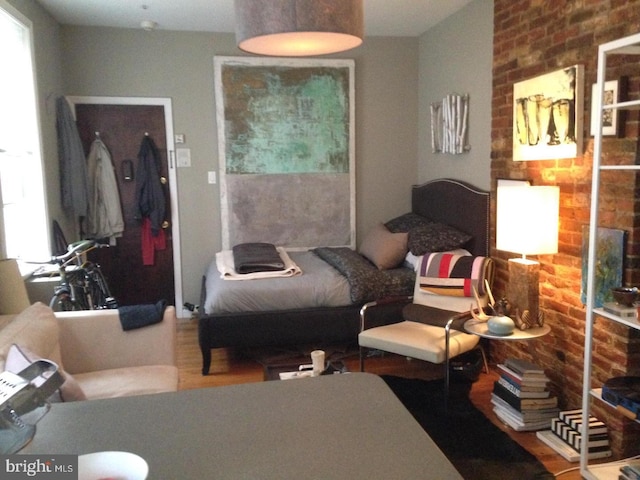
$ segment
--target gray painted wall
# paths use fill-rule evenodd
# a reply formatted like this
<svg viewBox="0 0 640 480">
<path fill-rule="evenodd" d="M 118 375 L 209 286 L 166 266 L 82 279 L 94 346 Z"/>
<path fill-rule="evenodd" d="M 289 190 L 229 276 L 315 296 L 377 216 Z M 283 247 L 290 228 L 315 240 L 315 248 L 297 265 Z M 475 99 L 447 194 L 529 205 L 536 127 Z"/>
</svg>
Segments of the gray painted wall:
<svg viewBox="0 0 640 480">
<path fill-rule="evenodd" d="M 182 246 L 184 300 L 198 304 L 201 277 L 216 251 L 221 250 L 221 234 L 219 204 L 219 185 L 207 184 L 207 171 L 218 170 L 218 157 L 213 74 L 213 55 L 240 55 L 232 34 L 221 34 L 159 31 L 147 32 L 141 30 L 66 26 L 61 28 L 65 93 L 71 95 L 131 96 L 171 97 L 174 115 L 174 131 L 185 135 L 187 147 L 191 149 L 191 167 L 178 169 L 179 208 Z M 415 160 L 417 155 L 417 105 L 416 101 L 418 42 L 416 38 L 368 38 L 363 47 L 339 57 L 356 59 L 356 184 L 357 238 L 361 238 L 372 225 L 409 209 L 410 187 L 416 180 Z"/>
<path fill-rule="evenodd" d="M 362 46 L 335 58 L 354 58 L 356 63 L 356 183 L 357 235 L 359 240 L 377 223 L 410 210 L 410 185 L 445 176 L 466 179 L 482 187 L 489 188 L 490 168 L 491 68 L 493 5 L 492 0 L 477 0 L 418 38 L 368 37 Z M 171 97 L 175 132 L 185 134 L 187 147 L 191 149 L 192 167 L 178 169 L 179 209 L 181 226 L 184 300 L 198 304 L 201 276 L 221 245 L 218 185 L 207 184 L 207 172 L 218 168 L 213 79 L 213 55 L 242 55 L 236 47 L 233 34 L 129 30 L 124 29 L 60 26 L 33 0 L 8 0 L 35 23 L 36 53 L 50 216 L 68 226 L 74 221 L 63 215 L 60 205 L 54 99 L 59 94 L 74 95 Z M 471 153 L 456 157 L 447 155 L 432 159 L 429 132 L 429 104 L 453 90 L 471 94 L 470 129 Z"/>
<path fill-rule="evenodd" d="M 465 180 L 481 188 L 490 189 L 490 183 L 492 69 L 493 47 L 493 0 L 476 0 L 420 36 L 419 55 L 419 86 L 418 172 L 421 183 L 431 179 L 447 177 Z M 448 94 L 470 94 L 469 121 L 469 138 L 471 151 L 460 155 L 433 153 L 431 147 L 430 103 L 439 101 Z"/>
</svg>

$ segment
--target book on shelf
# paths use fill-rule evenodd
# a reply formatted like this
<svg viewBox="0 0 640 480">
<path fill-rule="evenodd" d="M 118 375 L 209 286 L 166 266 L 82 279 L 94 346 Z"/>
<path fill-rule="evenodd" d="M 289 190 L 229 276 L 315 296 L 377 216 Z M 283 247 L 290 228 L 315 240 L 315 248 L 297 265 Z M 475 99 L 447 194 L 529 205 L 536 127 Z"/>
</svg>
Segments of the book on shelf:
<svg viewBox="0 0 640 480">
<path fill-rule="evenodd" d="M 536 431 L 536 435 L 540 440 L 559 454 L 569 462 L 578 462 L 580 459 L 580 452 L 577 451 L 561 439 L 554 433 L 550 430 Z M 588 453 L 588 458 L 594 460 L 592 459 L 606 458 L 612 455 L 611 449 Z"/>
<path fill-rule="evenodd" d="M 620 468 L 618 480 L 640 480 L 640 474 L 638 474 L 632 470 L 629 469 L 628 466 L 623 466 Z"/>
<path fill-rule="evenodd" d="M 514 408 L 520 411 L 525 410 L 539 410 L 557 407 L 557 397 L 553 396 L 548 396 L 545 398 L 525 398 L 519 397 L 511 392 L 510 390 L 498 382 L 494 382 L 493 393 L 505 401 Z"/>
<path fill-rule="evenodd" d="M 634 480 L 640 480 L 640 460 L 629 460 L 627 464 L 621 467 L 620 470 L 627 478 Z"/>
<path fill-rule="evenodd" d="M 543 374 L 530 375 L 525 377 L 510 368 L 504 364 L 497 364 L 500 375 L 510 379 L 514 383 L 523 387 L 528 386 L 545 387 L 549 380 L 547 376 Z"/>
<path fill-rule="evenodd" d="M 550 396 L 550 392 L 545 386 L 535 387 L 524 387 L 515 383 L 511 381 L 505 376 L 500 376 L 497 382 L 505 388 L 515 396 L 523 399 L 528 398 L 546 398 Z"/>
<path fill-rule="evenodd" d="M 638 318 L 637 307 L 630 307 L 622 306 L 614 302 L 606 302 L 602 305 L 605 312 L 611 313 L 618 316 L 622 318 L 630 319 L 634 319 Z"/>
</svg>

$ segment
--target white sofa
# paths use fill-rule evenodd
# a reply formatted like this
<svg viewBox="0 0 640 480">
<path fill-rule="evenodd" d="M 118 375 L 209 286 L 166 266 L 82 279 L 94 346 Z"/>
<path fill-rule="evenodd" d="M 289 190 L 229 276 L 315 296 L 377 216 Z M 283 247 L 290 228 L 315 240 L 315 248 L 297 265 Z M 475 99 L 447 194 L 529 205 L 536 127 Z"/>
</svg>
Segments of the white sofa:
<svg viewBox="0 0 640 480">
<path fill-rule="evenodd" d="M 176 364 L 176 315 L 174 306 L 168 306 L 164 311 L 163 319 L 158 323 L 127 331 L 122 328 L 117 310 L 107 310 L 55 313 L 47 306 L 38 301 L 18 314 L 0 315 L 0 371 L 6 370 L 7 355 L 14 344 L 35 356 L 55 361 L 65 373 L 71 375 L 63 387 L 80 387 L 80 392 L 75 388 L 69 388 L 66 400 L 79 400 L 117 397 L 174 391 L 178 390 L 178 370 Z"/>
</svg>

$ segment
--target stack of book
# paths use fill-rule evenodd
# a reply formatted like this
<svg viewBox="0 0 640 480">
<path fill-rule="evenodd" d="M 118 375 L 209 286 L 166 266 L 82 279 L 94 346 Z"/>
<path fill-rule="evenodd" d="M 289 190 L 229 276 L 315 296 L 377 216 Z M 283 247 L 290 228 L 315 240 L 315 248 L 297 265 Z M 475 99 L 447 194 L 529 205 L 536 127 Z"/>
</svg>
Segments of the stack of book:
<svg viewBox="0 0 640 480">
<path fill-rule="evenodd" d="M 619 480 L 640 480 L 640 460 L 635 459 L 628 461 L 628 464 L 621 467 L 620 470 Z"/>
<path fill-rule="evenodd" d="M 547 387 L 549 380 L 542 368 L 530 362 L 521 359 L 507 358 L 503 364 L 498 364 L 500 378 L 494 384 L 492 398 L 493 410 L 502 421 L 517 431 L 529 431 L 549 429 L 552 419 L 558 416 L 557 397 L 551 395 Z"/>
<path fill-rule="evenodd" d="M 570 462 L 578 462 L 583 444 L 581 436 L 582 421 L 582 410 L 573 410 L 563 411 L 559 413 L 558 417 L 552 420 L 550 430 L 537 432 L 536 436 Z M 612 455 L 610 448 L 608 433 L 606 425 L 593 416 L 589 415 L 589 440 L 588 445 L 589 451 L 588 458 L 592 459 L 608 457 Z"/>
</svg>

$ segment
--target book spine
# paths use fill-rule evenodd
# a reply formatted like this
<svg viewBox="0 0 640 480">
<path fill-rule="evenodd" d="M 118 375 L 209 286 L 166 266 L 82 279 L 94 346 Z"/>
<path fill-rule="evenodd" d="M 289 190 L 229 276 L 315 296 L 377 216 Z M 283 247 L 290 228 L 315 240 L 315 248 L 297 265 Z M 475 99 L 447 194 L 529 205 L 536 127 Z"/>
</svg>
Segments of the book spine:
<svg viewBox="0 0 640 480">
<path fill-rule="evenodd" d="M 503 364 L 498 364 L 497 366 L 503 376 L 507 377 L 509 380 L 518 385 L 522 385 L 522 377 L 517 374 L 513 371 L 511 370 Z"/>
<path fill-rule="evenodd" d="M 509 381 L 506 377 L 502 376 L 496 381 L 503 387 L 515 396 L 520 398 L 522 395 L 521 389 L 515 384 Z"/>
<path fill-rule="evenodd" d="M 528 374 L 522 375 L 516 372 L 508 367 L 504 364 L 498 364 L 497 366 L 500 371 L 500 374 L 506 377 L 514 383 L 523 387 L 525 386 L 545 386 L 549 382 L 549 378 L 543 374 Z"/>
<path fill-rule="evenodd" d="M 521 410 L 521 399 L 516 396 L 512 393 L 505 387 L 499 383 L 495 382 L 494 384 L 493 393 L 502 399 L 515 409 L 519 411 Z"/>
<path fill-rule="evenodd" d="M 513 358 L 507 358 L 505 361 L 505 365 L 517 373 L 523 376 L 529 374 L 544 374 L 544 370 L 539 366 L 530 362 L 521 359 Z"/>
</svg>

